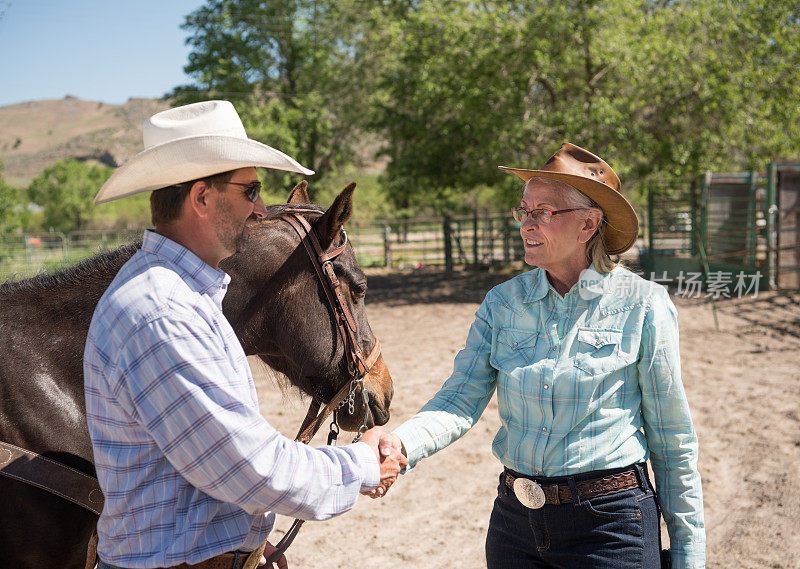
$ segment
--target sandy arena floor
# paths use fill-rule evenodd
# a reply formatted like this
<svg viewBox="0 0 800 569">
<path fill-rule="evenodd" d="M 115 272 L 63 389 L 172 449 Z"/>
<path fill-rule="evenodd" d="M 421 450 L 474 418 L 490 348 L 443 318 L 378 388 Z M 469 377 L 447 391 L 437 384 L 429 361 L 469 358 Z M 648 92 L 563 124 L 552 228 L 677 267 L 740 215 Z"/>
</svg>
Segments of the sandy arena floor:
<svg viewBox="0 0 800 569">
<path fill-rule="evenodd" d="M 679 311 L 683 378 L 700 441 L 700 468 L 703 479 L 709 568 L 773 568 L 796 569 L 800 567 L 800 365 L 800 295 L 762 294 L 718 303 L 719 330 L 715 329 L 712 307 L 706 300 L 674 298 Z M 331 521 L 306 523 L 288 554 L 290 567 L 297 569 L 416 567 L 449 569 L 485 567 L 484 539 L 501 466 L 491 453 L 490 443 L 500 423 L 494 399 L 476 426 L 463 438 L 401 478 L 382 501 L 362 497 L 353 511 Z M 449 278 L 441 273 L 422 272 L 369 274 L 368 313 L 373 330 L 382 340 L 384 357 L 396 383 L 389 430 L 410 416 L 436 391 L 451 371 L 453 357 L 462 346 L 476 308 L 490 287 L 508 277 L 496 274 L 456 273 Z M 262 409 L 269 422 L 291 437 L 304 417 L 306 402 L 293 392 L 284 395 L 258 362 L 254 362 Z M 270 541 L 277 542 L 292 522 L 282 517 Z M 324 434 L 319 434 L 313 444 L 324 444 Z"/>
</svg>

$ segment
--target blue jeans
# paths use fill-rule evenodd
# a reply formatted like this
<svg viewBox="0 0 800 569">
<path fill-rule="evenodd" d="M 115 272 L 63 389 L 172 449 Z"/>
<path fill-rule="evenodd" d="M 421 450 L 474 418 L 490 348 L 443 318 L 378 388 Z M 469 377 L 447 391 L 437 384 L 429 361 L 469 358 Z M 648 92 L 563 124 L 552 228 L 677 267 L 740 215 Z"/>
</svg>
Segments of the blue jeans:
<svg viewBox="0 0 800 569">
<path fill-rule="evenodd" d="M 571 503 L 555 505 L 547 504 L 538 509 L 530 509 L 520 503 L 513 492 L 505 485 L 505 474 L 501 475 L 498 494 L 491 517 L 486 543 L 487 569 L 659 569 L 661 552 L 659 514 L 654 491 L 643 467 L 636 464 L 641 486 L 614 494 L 575 501 Z M 573 476 L 537 479 L 549 484 L 557 483 L 570 484 L 573 496 L 577 495 L 576 483 L 588 478 L 594 478 L 628 469 L 591 472 Z"/>
</svg>

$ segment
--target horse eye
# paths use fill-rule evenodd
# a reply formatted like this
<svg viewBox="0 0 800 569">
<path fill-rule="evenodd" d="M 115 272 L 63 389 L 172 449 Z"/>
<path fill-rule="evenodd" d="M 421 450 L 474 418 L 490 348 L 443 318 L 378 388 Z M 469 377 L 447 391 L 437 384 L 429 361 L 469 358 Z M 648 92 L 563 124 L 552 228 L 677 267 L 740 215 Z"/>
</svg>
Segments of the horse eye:
<svg viewBox="0 0 800 569">
<path fill-rule="evenodd" d="M 366 281 L 361 283 L 356 283 L 353 288 L 353 295 L 358 298 L 362 298 L 365 297 L 367 290 L 367 285 Z"/>
</svg>

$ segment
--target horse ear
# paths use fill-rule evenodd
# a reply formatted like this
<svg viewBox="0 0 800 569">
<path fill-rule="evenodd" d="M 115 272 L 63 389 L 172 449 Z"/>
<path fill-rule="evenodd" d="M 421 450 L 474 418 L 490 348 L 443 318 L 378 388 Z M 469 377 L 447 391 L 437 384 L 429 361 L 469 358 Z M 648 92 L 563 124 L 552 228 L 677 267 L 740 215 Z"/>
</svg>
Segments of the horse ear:
<svg viewBox="0 0 800 569">
<path fill-rule="evenodd" d="M 350 218 L 353 212 L 353 193 L 356 186 L 355 181 L 346 186 L 323 215 L 317 222 L 315 226 L 322 242 L 324 241 L 323 246 L 330 244 L 340 231 L 342 227 Z"/>
<path fill-rule="evenodd" d="M 301 204 L 310 204 L 311 202 L 307 192 L 307 185 L 308 185 L 306 180 L 303 180 L 297 184 L 291 192 L 288 199 L 287 203 L 296 205 Z"/>
</svg>

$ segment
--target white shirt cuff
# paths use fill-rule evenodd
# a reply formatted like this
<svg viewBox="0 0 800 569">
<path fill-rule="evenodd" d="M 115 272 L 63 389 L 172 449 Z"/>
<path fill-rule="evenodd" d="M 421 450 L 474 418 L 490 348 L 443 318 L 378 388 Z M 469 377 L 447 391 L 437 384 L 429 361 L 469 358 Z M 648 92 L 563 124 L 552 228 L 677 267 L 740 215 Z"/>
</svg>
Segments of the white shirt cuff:
<svg viewBox="0 0 800 569">
<path fill-rule="evenodd" d="M 373 490 L 379 486 L 380 482 L 380 469 L 379 464 L 374 452 L 370 446 L 365 443 L 360 442 L 349 445 L 358 462 L 362 469 L 363 479 L 361 488 L 361 492 Z"/>
</svg>

